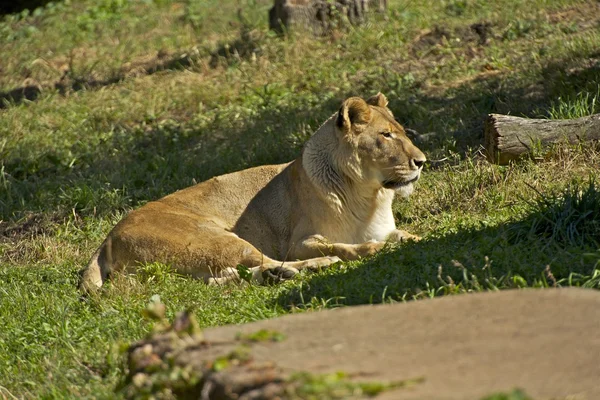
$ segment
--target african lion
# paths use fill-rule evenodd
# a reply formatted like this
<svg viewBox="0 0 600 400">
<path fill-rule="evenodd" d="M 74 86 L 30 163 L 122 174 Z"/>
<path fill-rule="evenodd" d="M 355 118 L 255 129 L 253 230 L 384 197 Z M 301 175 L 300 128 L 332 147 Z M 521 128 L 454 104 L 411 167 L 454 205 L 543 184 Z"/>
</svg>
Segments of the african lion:
<svg viewBox="0 0 600 400">
<path fill-rule="evenodd" d="M 289 279 L 300 270 L 321 268 L 341 260 L 352 260 L 374 254 L 388 241 L 398 242 L 419 237 L 396 229 L 391 204 L 396 193 L 409 196 L 426 160 L 425 156 L 407 137 L 402 126 L 395 121 L 385 96 L 380 93 L 366 101 L 358 97 L 346 98 L 339 110 L 321 126 L 307 142 L 300 157 L 290 163 L 256 167 L 216 177 L 149 203 L 129 214 L 113 228 L 82 273 L 80 288 L 87 289 L 100 287 L 113 271 L 135 269 L 140 263 L 157 262 L 169 264 L 180 273 L 203 279 L 209 284 L 239 279 L 238 266 L 245 266 L 251 271 L 253 280 L 261 282 L 267 279 Z"/>
</svg>

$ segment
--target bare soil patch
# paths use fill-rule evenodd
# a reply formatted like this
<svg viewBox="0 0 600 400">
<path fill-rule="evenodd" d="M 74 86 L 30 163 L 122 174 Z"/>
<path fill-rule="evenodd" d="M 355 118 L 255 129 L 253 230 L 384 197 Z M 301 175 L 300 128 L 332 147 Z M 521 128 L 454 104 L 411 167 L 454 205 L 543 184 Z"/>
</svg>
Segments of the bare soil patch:
<svg viewBox="0 0 600 400">
<path fill-rule="evenodd" d="M 198 372 L 204 379 L 190 381 L 194 384 L 178 386 L 182 394 L 202 394 L 212 398 L 250 398 L 251 391 L 260 391 L 262 398 L 277 398 L 299 373 L 328 374 L 343 371 L 351 380 L 383 383 L 412 382 L 383 390 L 377 399 L 479 399 L 491 393 L 521 388 L 534 398 L 564 398 L 595 399 L 600 397 L 600 386 L 597 380 L 600 370 L 596 357 L 600 352 L 600 343 L 597 328 L 600 324 L 600 292 L 580 289 L 552 289 L 547 290 L 518 290 L 441 298 L 394 305 L 363 306 L 288 316 L 244 325 L 208 329 L 202 334 L 186 334 L 191 325 L 187 317 L 180 319 L 168 331 L 137 343 L 130 348 L 128 388 L 135 393 L 136 380 L 140 386 L 157 384 L 156 374 L 168 375 L 168 368 Z M 171 383 L 163 379 L 157 388 Z M 246 340 L 257 336 L 262 340 Z M 262 378 L 272 376 L 271 382 Z"/>
</svg>

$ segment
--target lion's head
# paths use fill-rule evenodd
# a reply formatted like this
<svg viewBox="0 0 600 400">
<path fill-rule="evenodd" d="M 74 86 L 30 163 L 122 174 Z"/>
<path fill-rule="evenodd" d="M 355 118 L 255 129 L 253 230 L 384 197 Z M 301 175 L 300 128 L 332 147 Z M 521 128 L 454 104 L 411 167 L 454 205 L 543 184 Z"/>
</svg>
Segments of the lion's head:
<svg viewBox="0 0 600 400">
<path fill-rule="evenodd" d="M 359 169 L 360 176 L 372 182 L 378 182 L 382 187 L 395 190 L 401 194 L 407 195 L 412 192 L 414 182 L 420 177 L 420 173 L 426 160 L 425 156 L 408 138 L 404 129 L 394 118 L 393 114 L 387 107 L 388 101 L 383 94 L 379 93 L 365 101 L 358 97 L 352 97 L 345 100 L 340 109 L 335 122 L 339 136 L 350 146 L 355 157 L 354 169 Z"/>
</svg>

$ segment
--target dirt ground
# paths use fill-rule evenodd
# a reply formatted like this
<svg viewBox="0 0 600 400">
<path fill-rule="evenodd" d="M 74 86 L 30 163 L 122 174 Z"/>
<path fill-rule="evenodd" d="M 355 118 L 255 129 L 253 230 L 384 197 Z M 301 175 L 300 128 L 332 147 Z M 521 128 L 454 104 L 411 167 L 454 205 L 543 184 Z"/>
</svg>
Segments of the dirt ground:
<svg viewBox="0 0 600 400">
<path fill-rule="evenodd" d="M 275 365 L 283 377 L 302 370 L 317 374 L 343 371 L 353 379 L 371 382 L 388 382 L 415 379 L 416 384 L 380 393 L 378 399 L 418 399 L 457 400 L 480 399 L 493 393 L 522 389 L 534 399 L 600 399 L 600 293 L 592 290 L 576 289 L 550 289 L 546 290 L 518 290 L 447 297 L 389 305 L 351 307 L 328 311 L 299 314 L 243 325 L 221 327 L 204 331 L 204 345 L 191 344 L 184 358 L 210 360 L 228 353 L 238 346 L 240 339 L 263 329 L 283 334 L 285 339 L 278 341 L 255 341 L 250 344 L 253 365 Z"/>
</svg>

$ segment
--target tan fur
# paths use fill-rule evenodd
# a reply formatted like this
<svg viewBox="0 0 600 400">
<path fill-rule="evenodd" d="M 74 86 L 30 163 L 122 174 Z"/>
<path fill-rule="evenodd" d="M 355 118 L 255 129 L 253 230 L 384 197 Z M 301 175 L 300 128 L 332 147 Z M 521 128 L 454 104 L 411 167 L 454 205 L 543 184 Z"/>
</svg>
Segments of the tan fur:
<svg viewBox="0 0 600 400">
<path fill-rule="evenodd" d="M 250 268 L 256 281 L 260 282 L 267 278 L 288 279 L 301 269 L 314 269 L 326 266 L 340 260 L 351 260 L 374 254 L 389 240 L 396 242 L 417 237 L 396 229 L 391 207 L 395 193 L 407 196 L 412 192 L 413 184 L 419 177 L 426 156 L 411 142 L 388 108 L 385 96 L 379 94 L 366 101 L 357 97 L 346 99 L 338 112 L 325 122 L 306 144 L 301 156 L 291 163 L 257 167 L 217 177 L 149 203 L 131 213 L 115 226 L 83 272 L 80 286 L 84 289 L 100 287 L 111 273 L 122 270 L 134 271 L 141 263 L 158 262 L 170 264 L 179 272 L 213 283 L 239 279 L 236 266 L 242 265 Z"/>
</svg>

